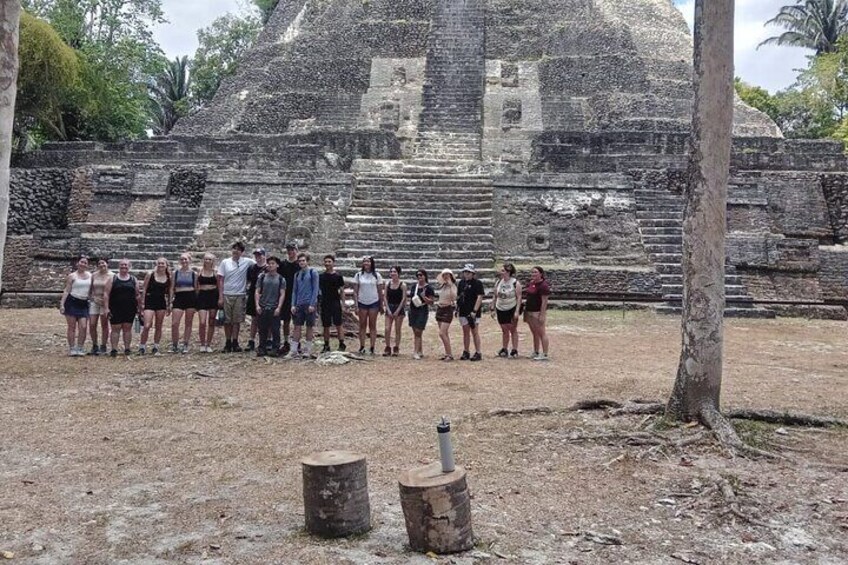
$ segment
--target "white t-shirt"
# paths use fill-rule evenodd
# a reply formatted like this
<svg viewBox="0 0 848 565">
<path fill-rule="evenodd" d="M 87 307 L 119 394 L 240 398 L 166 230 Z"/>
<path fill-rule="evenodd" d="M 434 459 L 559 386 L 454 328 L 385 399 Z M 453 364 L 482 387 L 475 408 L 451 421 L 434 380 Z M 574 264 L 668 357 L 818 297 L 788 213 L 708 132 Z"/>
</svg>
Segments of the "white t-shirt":
<svg viewBox="0 0 848 565">
<path fill-rule="evenodd" d="M 354 282 L 358 287 L 358 302 L 365 305 L 372 305 L 379 302 L 378 286 L 383 285 L 383 280 L 380 274 L 376 272 L 376 276 L 372 273 L 365 273 L 361 271 L 354 276 Z"/>
<path fill-rule="evenodd" d="M 249 269 L 256 264 L 253 259 L 242 257 L 237 263 L 231 258 L 223 259 L 218 268 L 218 275 L 223 276 L 223 294 L 229 296 L 245 295 L 247 290 L 247 274 Z"/>
</svg>

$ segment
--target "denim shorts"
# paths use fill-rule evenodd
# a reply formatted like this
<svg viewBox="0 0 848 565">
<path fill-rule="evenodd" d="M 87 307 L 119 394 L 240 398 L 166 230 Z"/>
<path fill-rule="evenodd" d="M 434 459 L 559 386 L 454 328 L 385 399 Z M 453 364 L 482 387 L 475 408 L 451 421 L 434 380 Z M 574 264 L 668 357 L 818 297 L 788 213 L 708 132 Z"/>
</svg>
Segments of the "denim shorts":
<svg viewBox="0 0 848 565">
<path fill-rule="evenodd" d="M 378 310 L 381 303 L 377 302 L 376 302 L 372 304 L 365 304 L 359 301 L 357 305 L 359 310 L 364 310 L 368 311 L 373 310 Z"/>
<path fill-rule="evenodd" d="M 316 312 L 309 312 L 309 306 L 307 305 L 296 306 L 296 310 L 292 317 L 295 326 L 301 326 L 314 327 L 316 318 Z"/>
</svg>

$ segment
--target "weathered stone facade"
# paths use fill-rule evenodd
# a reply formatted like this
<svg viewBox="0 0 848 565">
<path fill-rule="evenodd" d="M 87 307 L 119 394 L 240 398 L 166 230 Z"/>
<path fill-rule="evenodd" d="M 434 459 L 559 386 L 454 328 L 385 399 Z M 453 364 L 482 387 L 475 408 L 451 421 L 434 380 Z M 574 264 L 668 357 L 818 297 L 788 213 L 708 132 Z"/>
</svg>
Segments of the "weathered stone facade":
<svg viewBox="0 0 848 565">
<path fill-rule="evenodd" d="M 131 258 L 138 269 L 148 268 L 159 255 L 174 259 L 181 251 L 225 253 L 236 238 L 278 252 L 289 239 L 314 253 L 337 252 L 342 270 L 350 273 L 361 255 L 377 255 L 379 265 L 436 270 L 473 261 L 490 280 L 497 262 L 515 261 L 523 272 L 536 263 L 547 268 L 558 298 L 661 302 L 674 312 L 682 291 L 680 268 L 682 208 L 691 106 L 691 38 L 683 18 L 669 0 L 319 0 L 281 2 L 252 52 L 207 108 L 181 121 L 170 138 L 118 143 L 47 144 L 40 152 L 17 156 L 13 200 L 14 229 L 6 251 L 5 302 L 21 303 L 26 294 L 57 290 L 76 253 Z M 730 312 L 745 316 L 784 314 L 844 316 L 847 301 L 848 165 L 842 146 L 832 141 L 785 141 L 771 119 L 737 101 L 728 219 L 728 258 L 725 282 Z"/>
</svg>

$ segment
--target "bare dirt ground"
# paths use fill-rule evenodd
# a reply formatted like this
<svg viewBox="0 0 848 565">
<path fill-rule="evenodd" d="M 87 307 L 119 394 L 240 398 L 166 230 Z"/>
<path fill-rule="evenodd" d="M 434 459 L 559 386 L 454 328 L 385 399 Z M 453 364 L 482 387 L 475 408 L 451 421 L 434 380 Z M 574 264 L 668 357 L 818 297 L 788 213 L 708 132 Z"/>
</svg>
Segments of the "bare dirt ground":
<svg viewBox="0 0 848 565">
<path fill-rule="evenodd" d="M 848 464 L 848 429 L 817 430 L 739 423 L 748 441 L 780 451 L 794 461 L 768 461 L 733 458 L 698 427 L 659 428 L 673 442 L 623 440 L 615 435 L 651 437 L 655 417 L 606 417 L 602 411 L 496 416 L 489 411 L 537 406 L 564 408 L 586 397 L 665 399 L 672 385 L 678 349 L 678 320 L 644 313 L 551 313 L 552 363 L 495 359 L 499 330 L 487 319 L 484 328 L 485 359 L 482 363 L 436 362 L 436 333 L 431 325 L 426 335 L 429 357 L 420 363 L 405 357 L 323 368 L 307 362 L 264 361 L 251 356 L 201 355 L 81 359 L 64 357 L 64 323 L 54 311 L 3 311 L 0 317 L 0 547 L 12 563 L 486 563 L 845 563 L 848 559 L 848 473 L 819 463 Z M 728 322 L 724 399 L 726 406 L 795 410 L 848 418 L 848 329 L 843 322 L 734 320 Z M 397 488 L 400 471 L 437 458 L 435 422 L 444 413 L 458 422 L 455 438 L 457 459 L 469 472 L 477 547 L 471 552 L 450 557 L 430 557 L 409 553 Z M 321 542 L 304 534 L 300 459 L 313 451 L 350 448 L 368 456 L 373 532 L 355 539 Z M 706 440 L 680 448 L 673 443 L 702 433 Z"/>
</svg>

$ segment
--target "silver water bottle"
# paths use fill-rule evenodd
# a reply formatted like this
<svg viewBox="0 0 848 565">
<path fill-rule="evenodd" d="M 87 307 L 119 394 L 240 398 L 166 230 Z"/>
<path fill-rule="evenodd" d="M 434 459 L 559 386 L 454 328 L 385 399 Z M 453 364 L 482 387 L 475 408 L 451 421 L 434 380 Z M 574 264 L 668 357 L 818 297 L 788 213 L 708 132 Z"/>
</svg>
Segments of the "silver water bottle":
<svg viewBox="0 0 848 565">
<path fill-rule="evenodd" d="M 437 425 L 437 429 L 439 441 L 439 447 L 441 464 L 443 473 L 450 473 L 454 471 L 455 467 L 451 436 L 451 431 L 450 422 L 443 416 L 440 423 Z"/>
</svg>

